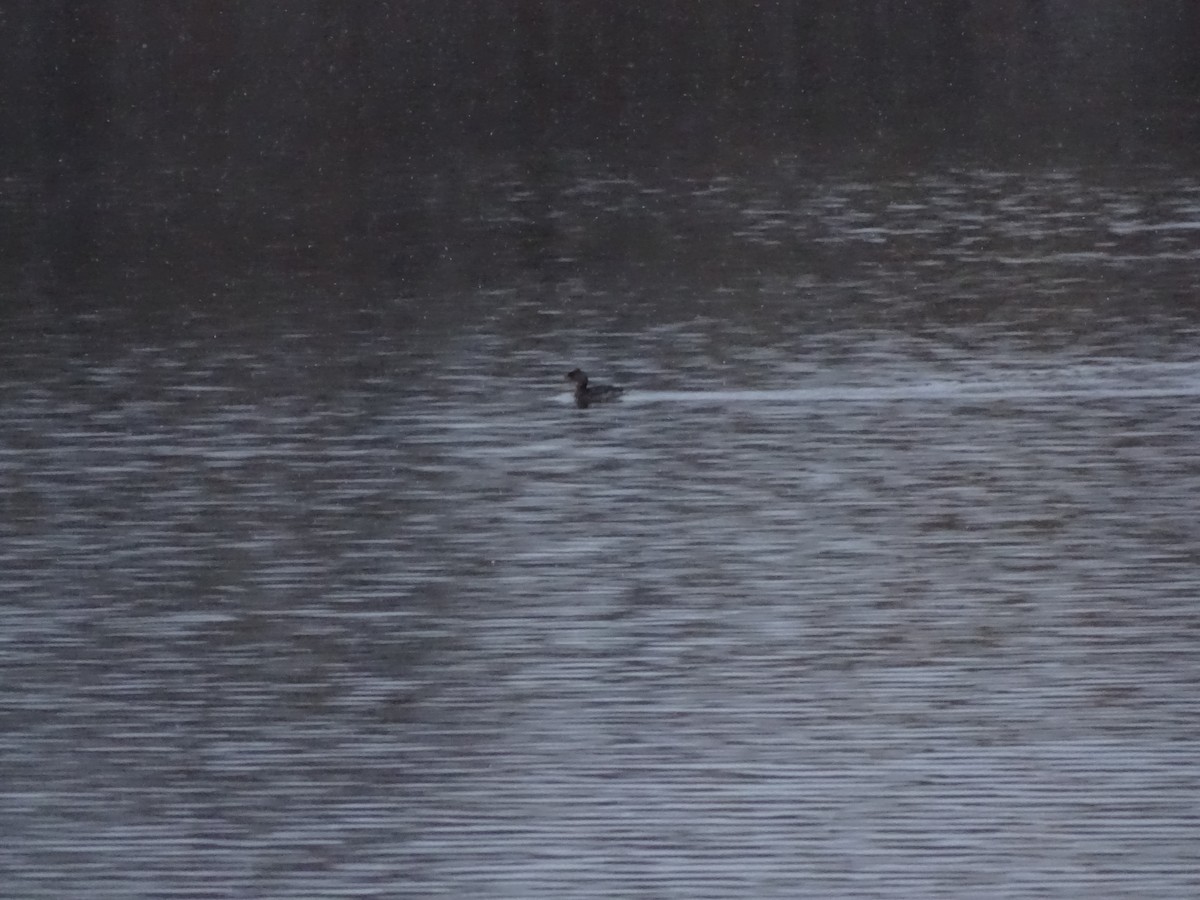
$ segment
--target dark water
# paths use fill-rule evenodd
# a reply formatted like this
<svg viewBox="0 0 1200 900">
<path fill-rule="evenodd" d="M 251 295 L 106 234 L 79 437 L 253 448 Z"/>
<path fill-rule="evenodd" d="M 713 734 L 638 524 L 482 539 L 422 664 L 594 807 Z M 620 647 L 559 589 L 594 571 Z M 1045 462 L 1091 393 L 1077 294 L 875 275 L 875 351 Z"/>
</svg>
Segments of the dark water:
<svg viewBox="0 0 1200 900">
<path fill-rule="evenodd" d="M 0 362 L 0 793 L 2 894 L 15 897 L 814 897 L 1194 897 L 1200 894 L 1200 453 L 1199 179 L 1164 167 L 1111 172 L 958 170 L 866 176 L 782 166 L 749 174 L 614 177 L 577 162 L 547 177 L 486 170 L 409 195 L 382 180 L 368 243 L 393 254 L 374 276 L 228 278 L 219 287 L 106 280 L 66 301 L 46 291 L 36 258 L 10 266 Z M 630 388 L 621 404 L 573 408 L 561 375 L 575 364 Z M 154 207 L 135 206 L 118 232 L 151 234 Z"/>
</svg>

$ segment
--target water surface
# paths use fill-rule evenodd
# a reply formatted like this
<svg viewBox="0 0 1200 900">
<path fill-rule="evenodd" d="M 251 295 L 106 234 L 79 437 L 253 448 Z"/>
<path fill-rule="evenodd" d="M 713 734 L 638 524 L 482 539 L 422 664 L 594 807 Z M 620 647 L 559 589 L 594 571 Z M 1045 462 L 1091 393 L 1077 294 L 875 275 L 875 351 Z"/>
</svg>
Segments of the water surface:
<svg viewBox="0 0 1200 900">
<path fill-rule="evenodd" d="M 1200 248 L 1200 181 L 1167 167 L 1123 171 L 954 169 L 883 174 L 809 170 L 793 160 L 750 173 L 619 174 L 571 159 L 550 170 L 479 169 L 422 184 L 381 175 L 363 241 L 372 264 L 355 276 L 306 273 L 278 247 L 250 277 L 217 251 L 210 279 L 143 277 L 134 249 L 153 232 L 158 208 L 138 197 L 116 208 L 111 267 L 65 286 L 32 257 L 10 268 L 0 359 L 0 759 L 5 893 L 28 898 L 233 897 L 1180 897 L 1198 895 L 1200 618 L 1200 361 L 1194 287 Z M 562 375 L 576 364 L 629 389 L 622 403 L 575 410 Z M 53 222 L 38 239 L 59 247 Z"/>
</svg>

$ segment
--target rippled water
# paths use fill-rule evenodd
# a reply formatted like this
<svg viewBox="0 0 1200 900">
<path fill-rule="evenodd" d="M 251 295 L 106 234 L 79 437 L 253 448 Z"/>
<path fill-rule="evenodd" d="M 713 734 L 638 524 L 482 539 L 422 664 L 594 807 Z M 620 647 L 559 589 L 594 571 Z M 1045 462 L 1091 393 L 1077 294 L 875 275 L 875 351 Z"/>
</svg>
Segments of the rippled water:
<svg viewBox="0 0 1200 900">
<path fill-rule="evenodd" d="M 13 897 L 1193 897 L 1200 893 L 1200 606 L 1200 318 L 1193 293 L 1200 254 L 1200 181 L 1161 168 L 1123 173 L 961 171 L 866 178 L 785 168 L 768 174 L 643 179 L 568 168 L 550 184 L 479 172 L 466 193 L 430 188 L 430 247 L 406 247 L 401 281 L 232 283 L 218 299 L 183 290 L 154 302 L 113 292 L 55 314 L 29 294 L 0 337 L 0 696 L 4 891 Z M 575 410 L 562 377 L 574 364 L 629 388 L 621 403 Z M 495 266 L 472 287 L 438 267 L 477 272 Z"/>
</svg>

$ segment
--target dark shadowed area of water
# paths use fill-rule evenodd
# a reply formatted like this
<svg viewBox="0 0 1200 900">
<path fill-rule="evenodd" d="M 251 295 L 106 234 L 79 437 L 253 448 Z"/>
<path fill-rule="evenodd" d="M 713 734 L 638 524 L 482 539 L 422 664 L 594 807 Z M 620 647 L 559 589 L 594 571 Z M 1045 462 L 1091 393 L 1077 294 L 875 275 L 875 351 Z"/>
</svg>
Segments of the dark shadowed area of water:
<svg viewBox="0 0 1200 900">
<path fill-rule="evenodd" d="M 783 162 L 749 171 L 619 174 L 569 158 L 546 171 L 486 167 L 426 180 L 379 177 L 356 251 L 373 260 L 354 276 L 305 273 L 267 240 L 262 270 L 223 277 L 220 234 L 173 215 L 167 183 L 111 208 L 112 222 L 85 242 L 107 273 L 64 287 L 49 277 L 64 240 L 52 221 L 7 258 L 0 355 L 0 894 L 20 898 L 315 897 L 594 898 L 1193 898 L 1200 895 L 1200 305 L 1200 178 L 1169 168 L 844 172 Z M 203 229 L 216 272 L 139 279 L 160 220 L 165 230 Z M 562 375 L 575 365 L 629 390 L 619 403 L 576 410 Z M 5 184 L 11 225 L 25 185 Z"/>
</svg>

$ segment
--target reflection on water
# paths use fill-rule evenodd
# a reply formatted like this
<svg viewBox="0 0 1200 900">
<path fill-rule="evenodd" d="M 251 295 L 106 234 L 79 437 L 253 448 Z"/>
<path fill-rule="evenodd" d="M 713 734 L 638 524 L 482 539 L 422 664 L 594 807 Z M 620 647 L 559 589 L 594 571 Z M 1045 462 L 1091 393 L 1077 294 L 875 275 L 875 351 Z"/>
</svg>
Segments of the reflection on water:
<svg viewBox="0 0 1200 900">
<path fill-rule="evenodd" d="M 771 178 L 682 178 L 669 185 L 577 175 L 547 192 L 487 179 L 455 253 L 482 239 L 497 265 L 485 288 L 465 293 L 432 274 L 397 300 L 333 297 L 314 282 L 281 296 L 189 297 L 156 308 L 111 297 L 91 315 L 13 314 L 0 358 L 0 637 L 3 870 L 12 896 L 903 897 L 1197 896 L 1199 707 L 1200 372 L 1193 290 L 1200 184 L 1159 170 L 1107 187 L 1075 175 L 968 172 L 871 182 L 788 171 Z M 577 411 L 561 375 L 576 363 L 630 388 L 620 404 Z M 547 220 L 534 269 L 503 228 Z M 430 206 L 469 202 L 431 193 Z"/>
</svg>

